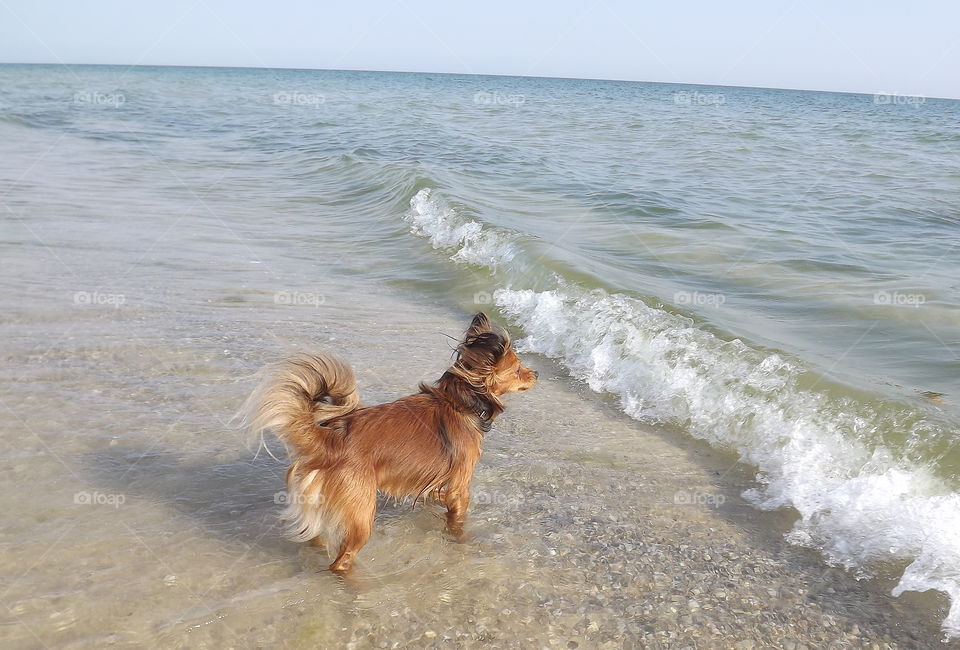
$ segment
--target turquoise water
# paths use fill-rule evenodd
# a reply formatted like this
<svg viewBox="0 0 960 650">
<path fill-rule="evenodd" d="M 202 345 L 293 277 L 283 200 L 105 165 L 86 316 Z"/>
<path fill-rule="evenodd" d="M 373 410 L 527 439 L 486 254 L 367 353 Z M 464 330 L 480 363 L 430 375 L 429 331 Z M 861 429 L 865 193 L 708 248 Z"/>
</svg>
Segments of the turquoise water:
<svg viewBox="0 0 960 650">
<path fill-rule="evenodd" d="M 55 223 L 62 212 L 136 232 L 139 220 L 176 222 L 181 213 L 206 211 L 235 237 L 272 242 L 317 241 L 330 275 L 304 279 L 304 300 L 330 282 L 377 283 L 410 297 L 411 310 L 423 296 L 468 310 L 488 309 L 515 326 L 523 348 L 553 357 L 596 392 L 614 395 L 626 413 L 644 422 L 670 424 L 738 454 L 756 468 L 762 487 L 746 496 L 759 508 L 793 507 L 801 515 L 790 539 L 821 550 L 829 560 L 866 575 L 877 562 L 907 562 L 898 590 L 941 589 L 955 600 L 946 628 L 960 633 L 960 288 L 960 101 L 936 100 L 885 103 L 867 95 L 574 80 L 322 71 L 0 65 L 0 135 L 7 170 L 22 170 L 4 190 L 7 220 L 28 218 Z M 179 258 L 215 249 L 216 236 L 198 232 L 165 251 L 173 275 Z M 38 246 L 11 229 L 2 246 Z M 32 186 L 63 188 L 39 203 Z"/>
</svg>

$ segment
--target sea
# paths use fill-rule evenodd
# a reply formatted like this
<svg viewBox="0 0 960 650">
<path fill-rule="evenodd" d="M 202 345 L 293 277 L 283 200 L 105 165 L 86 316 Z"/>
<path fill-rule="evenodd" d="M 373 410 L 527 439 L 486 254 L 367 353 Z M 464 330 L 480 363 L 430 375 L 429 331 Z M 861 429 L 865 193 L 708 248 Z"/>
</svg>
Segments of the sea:
<svg viewBox="0 0 960 650">
<path fill-rule="evenodd" d="M 201 317 L 206 289 L 239 306 L 254 275 L 274 288 L 265 301 L 319 318 L 337 301 L 362 303 L 387 294 L 407 319 L 427 304 L 465 314 L 483 310 L 509 327 L 521 354 L 550 360 L 590 398 L 609 403 L 635 422 L 730 453 L 755 480 L 741 495 L 757 511 L 781 511 L 794 517 L 785 539 L 862 580 L 893 570 L 892 593 L 939 591 L 951 602 L 941 621 L 947 636 L 960 634 L 960 101 L 911 96 L 569 79 L 351 71 L 0 64 L 0 268 L 7 342 L 30 339 L 36 357 L 71 332 L 56 326 L 56 313 L 115 314 L 149 306 L 168 320 L 179 341 L 223 325 Z M 64 419 L 63 437 L 83 423 L 86 387 L 28 409 Z M 117 344 L 167 345 L 138 329 L 136 318 L 112 335 Z M 170 297 L 190 293 L 195 320 L 183 320 Z M 390 344 L 389 322 L 363 324 Z M 13 463 L 22 451 L 11 442 L 1 454 Z M 95 391 L 111 391 L 108 364 Z M 54 365 L 62 370 L 79 361 L 68 357 Z M 202 391 L 204 376 L 186 392 Z"/>
</svg>

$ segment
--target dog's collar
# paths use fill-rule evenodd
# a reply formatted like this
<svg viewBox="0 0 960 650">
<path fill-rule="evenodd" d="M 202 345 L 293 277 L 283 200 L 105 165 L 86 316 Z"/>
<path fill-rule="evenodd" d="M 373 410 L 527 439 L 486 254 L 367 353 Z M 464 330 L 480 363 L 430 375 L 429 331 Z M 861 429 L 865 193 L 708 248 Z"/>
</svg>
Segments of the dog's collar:
<svg viewBox="0 0 960 650">
<path fill-rule="evenodd" d="M 489 432 L 492 427 L 492 420 L 489 416 L 486 409 L 481 409 L 475 412 L 480 421 L 480 428 L 483 433 Z"/>
</svg>

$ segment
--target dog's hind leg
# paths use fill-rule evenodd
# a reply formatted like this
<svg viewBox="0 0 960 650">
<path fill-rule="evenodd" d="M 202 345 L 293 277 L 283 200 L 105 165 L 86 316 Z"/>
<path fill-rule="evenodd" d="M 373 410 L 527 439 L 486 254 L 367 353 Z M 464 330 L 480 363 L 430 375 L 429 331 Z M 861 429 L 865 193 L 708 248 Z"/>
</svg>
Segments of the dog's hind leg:
<svg viewBox="0 0 960 650">
<path fill-rule="evenodd" d="M 342 512 L 343 537 L 339 549 L 339 554 L 329 567 L 332 572 L 347 572 L 352 566 L 356 555 L 367 542 L 372 531 L 376 510 L 376 488 L 372 485 L 367 486 L 358 486 L 353 490 L 349 501 L 350 509 Z"/>
</svg>

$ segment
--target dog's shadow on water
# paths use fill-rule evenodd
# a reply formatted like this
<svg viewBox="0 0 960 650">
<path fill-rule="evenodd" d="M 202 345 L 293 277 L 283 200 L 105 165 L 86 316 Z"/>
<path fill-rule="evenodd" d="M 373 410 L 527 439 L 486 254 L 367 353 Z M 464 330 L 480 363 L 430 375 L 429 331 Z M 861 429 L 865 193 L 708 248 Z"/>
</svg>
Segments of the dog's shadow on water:
<svg viewBox="0 0 960 650">
<path fill-rule="evenodd" d="M 81 465 L 91 477 L 91 482 L 101 490 L 123 495 L 127 505 L 150 503 L 173 509 L 189 523 L 193 523 L 221 542 L 248 548 L 254 546 L 280 557 L 296 558 L 296 545 L 284 539 L 279 515 L 283 505 L 285 464 L 282 450 L 273 450 L 279 461 L 261 451 L 257 459 L 250 453 L 231 459 L 224 454 L 192 453 L 157 444 L 141 448 L 125 446 L 114 447 L 85 456 Z"/>
<path fill-rule="evenodd" d="M 127 506 L 154 504 L 166 510 L 173 509 L 173 516 L 182 518 L 184 527 L 199 526 L 205 535 L 239 553 L 255 549 L 282 562 L 287 560 L 294 568 L 326 574 L 329 560 L 326 550 L 286 539 L 280 515 L 286 503 L 285 474 L 288 465 L 282 446 L 272 442 L 270 449 L 273 456 L 261 449 L 257 455 L 242 452 L 238 458 L 204 452 L 192 453 L 158 444 L 146 447 L 118 446 L 84 456 L 82 466 L 99 491 L 123 495 Z M 422 503 L 414 508 L 410 503 L 381 499 L 378 505 L 377 526 L 384 527 L 402 520 L 400 528 L 408 534 L 437 544 L 442 533 L 443 519 L 438 506 Z M 395 571 L 375 571 L 361 560 L 352 575 L 342 581 L 345 586 L 356 589 L 369 587 L 393 579 Z M 373 540 L 372 549 L 387 545 L 392 553 L 402 552 L 404 545 L 380 535 Z M 141 526 L 133 515 L 127 525 L 139 533 Z M 173 523 L 165 521 L 163 530 L 169 530 Z M 450 542 L 442 545 L 449 550 Z"/>
</svg>

